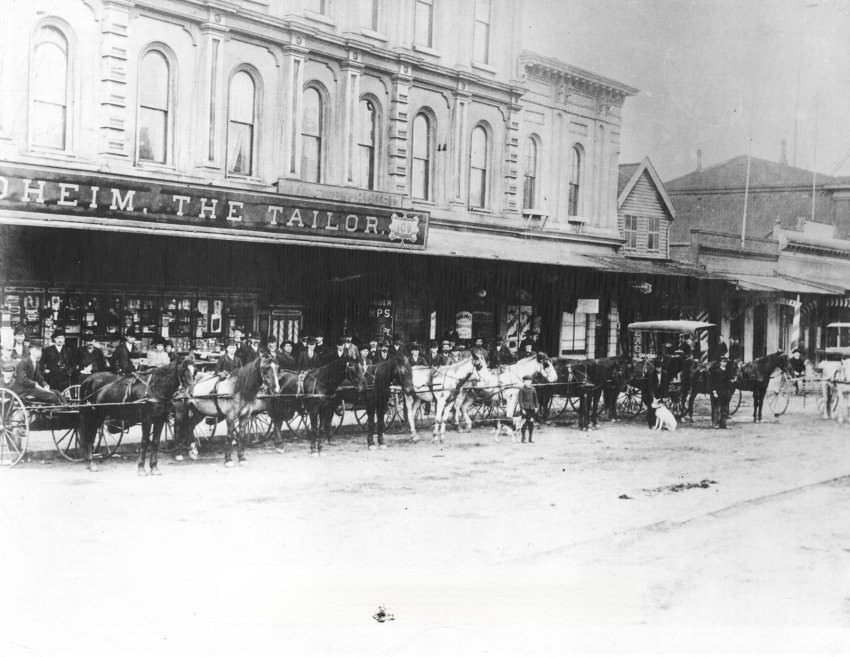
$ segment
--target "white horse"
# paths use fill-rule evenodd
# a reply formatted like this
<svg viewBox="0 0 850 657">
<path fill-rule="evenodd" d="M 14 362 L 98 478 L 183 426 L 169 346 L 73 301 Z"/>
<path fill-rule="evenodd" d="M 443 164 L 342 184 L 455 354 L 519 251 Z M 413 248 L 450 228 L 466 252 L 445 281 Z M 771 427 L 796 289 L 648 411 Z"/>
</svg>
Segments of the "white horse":
<svg viewBox="0 0 850 657">
<path fill-rule="evenodd" d="M 488 369 L 483 359 L 477 359 L 476 366 L 478 377 L 472 384 L 464 386 L 462 395 L 457 396 L 455 405 L 460 407 L 460 412 L 468 417 L 468 410 L 475 401 L 486 404 L 504 404 L 506 423 L 513 423 L 513 432 L 506 426 L 509 435 L 513 436 L 519 427 L 516 415 L 518 408 L 519 391 L 523 384 L 523 378 L 528 375 L 540 376 L 548 383 L 555 383 L 558 379 L 557 373 L 549 358 L 535 355 L 523 359 L 514 364 L 500 367 L 494 370 Z M 497 418 L 495 430 L 498 437 L 502 431 L 501 418 Z"/>
<path fill-rule="evenodd" d="M 422 366 L 412 367 L 412 376 L 415 393 L 405 399 L 410 402 L 408 406 L 408 420 L 411 436 L 416 436 L 415 418 L 416 412 L 422 403 L 434 404 L 435 416 L 433 435 L 435 440 L 442 440 L 445 433 L 445 427 L 448 413 L 462 388 L 469 380 L 477 376 L 474 358 L 466 358 L 456 363 L 436 368 Z M 468 414 L 462 419 L 471 430 L 472 421 Z"/>
</svg>

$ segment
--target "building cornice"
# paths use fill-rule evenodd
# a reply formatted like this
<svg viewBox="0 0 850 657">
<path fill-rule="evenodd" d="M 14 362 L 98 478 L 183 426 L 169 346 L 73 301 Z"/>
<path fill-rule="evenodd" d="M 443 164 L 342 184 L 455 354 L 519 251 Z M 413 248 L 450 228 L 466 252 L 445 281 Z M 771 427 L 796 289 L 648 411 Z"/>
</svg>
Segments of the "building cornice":
<svg viewBox="0 0 850 657">
<path fill-rule="evenodd" d="M 530 51 L 523 51 L 520 56 L 519 61 L 520 70 L 524 73 L 541 77 L 565 84 L 567 88 L 567 94 L 572 89 L 593 97 L 605 97 L 618 106 L 622 105 L 626 97 L 637 95 L 638 89 L 583 69 L 571 65 L 554 58 L 547 57 Z"/>
</svg>

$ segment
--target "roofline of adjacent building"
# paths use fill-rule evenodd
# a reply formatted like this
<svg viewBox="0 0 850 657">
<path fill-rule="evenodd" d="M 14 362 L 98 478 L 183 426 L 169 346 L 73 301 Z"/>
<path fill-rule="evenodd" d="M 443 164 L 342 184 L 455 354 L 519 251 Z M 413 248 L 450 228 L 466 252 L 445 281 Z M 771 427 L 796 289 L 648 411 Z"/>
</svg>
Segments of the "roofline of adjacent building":
<svg viewBox="0 0 850 657">
<path fill-rule="evenodd" d="M 624 97 L 636 95 L 641 90 L 617 81 L 569 64 L 556 58 L 548 57 L 528 50 L 524 50 L 520 52 L 519 61 L 521 67 L 529 66 L 536 66 L 548 73 L 555 76 L 573 80 L 613 92 Z"/>
<path fill-rule="evenodd" d="M 676 219 L 676 211 L 661 179 L 647 155 L 641 162 L 637 163 L 637 167 L 619 195 L 617 204 L 619 209 L 626 200 L 643 173 L 647 172 L 654 184 L 665 206 L 667 211 L 672 219 Z M 634 166 L 634 164 L 626 164 L 620 166 Z"/>
</svg>

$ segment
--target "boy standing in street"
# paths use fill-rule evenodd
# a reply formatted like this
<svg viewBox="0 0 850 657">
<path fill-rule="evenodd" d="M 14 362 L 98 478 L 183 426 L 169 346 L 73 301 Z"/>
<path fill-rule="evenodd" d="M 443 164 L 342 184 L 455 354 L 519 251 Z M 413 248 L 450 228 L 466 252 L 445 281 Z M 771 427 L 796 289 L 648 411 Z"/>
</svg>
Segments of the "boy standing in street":
<svg viewBox="0 0 850 657">
<path fill-rule="evenodd" d="M 522 442 L 526 443 L 526 433 L 529 443 L 533 443 L 533 438 L 534 422 L 539 404 L 536 390 L 533 386 L 532 381 L 532 375 L 527 375 L 523 377 L 523 386 L 520 390 L 518 399 L 521 415 L 524 421 L 521 429 L 522 437 Z"/>
</svg>

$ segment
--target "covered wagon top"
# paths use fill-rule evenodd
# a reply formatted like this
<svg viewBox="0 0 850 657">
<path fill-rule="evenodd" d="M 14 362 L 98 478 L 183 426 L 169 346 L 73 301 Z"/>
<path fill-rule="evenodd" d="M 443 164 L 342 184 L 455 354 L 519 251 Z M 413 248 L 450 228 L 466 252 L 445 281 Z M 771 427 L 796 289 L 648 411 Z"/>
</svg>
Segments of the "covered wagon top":
<svg viewBox="0 0 850 657">
<path fill-rule="evenodd" d="M 635 322 L 628 324 L 628 330 L 633 331 L 637 330 L 667 332 L 686 334 L 694 333 L 698 331 L 707 329 L 717 326 L 712 323 L 690 320 L 657 320 L 655 321 L 647 321 Z"/>
</svg>

